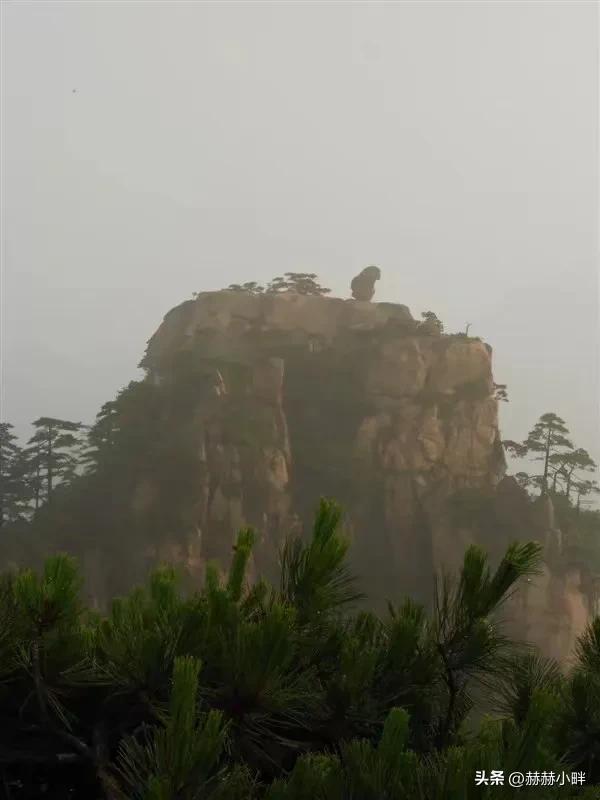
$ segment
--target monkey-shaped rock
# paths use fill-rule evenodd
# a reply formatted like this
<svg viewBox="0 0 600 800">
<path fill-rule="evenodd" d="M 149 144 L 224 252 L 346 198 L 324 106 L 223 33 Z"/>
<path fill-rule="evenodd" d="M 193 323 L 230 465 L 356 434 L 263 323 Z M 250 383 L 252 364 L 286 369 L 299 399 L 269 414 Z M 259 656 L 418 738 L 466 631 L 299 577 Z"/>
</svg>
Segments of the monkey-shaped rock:
<svg viewBox="0 0 600 800">
<path fill-rule="evenodd" d="M 370 301 L 375 293 L 374 283 L 381 278 L 381 274 L 380 269 L 375 266 L 369 266 L 363 270 L 360 274 L 353 278 L 351 285 L 352 295 L 354 299 L 364 301 Z"/>
</svg>

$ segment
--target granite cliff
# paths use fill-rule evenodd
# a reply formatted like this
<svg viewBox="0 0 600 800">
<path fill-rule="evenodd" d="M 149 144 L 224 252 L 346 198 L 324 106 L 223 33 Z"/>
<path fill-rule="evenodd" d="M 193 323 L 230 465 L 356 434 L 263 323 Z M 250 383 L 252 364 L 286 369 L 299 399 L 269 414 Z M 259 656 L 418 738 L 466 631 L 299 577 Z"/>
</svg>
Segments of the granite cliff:
<svg viewBox="0 0 600 800">
<path fill-rule="evenodd" d="M 299 293 L 205 292 L 171 310 L 149 342 L 141 364 L 147 377 L 124 390 L 106 421 L 112 439 L 117 431 L 125 459 L 108 453 L 100 473 L 82 482 L 74 498 L 53 506 L 41 549 L 69 549 L 81 558 L 91 602 L 101 602 L 143 577 L 149 566 L 162 561 L 177 562 L 194 581 L 201 580 L 208 559 L 228 564 L 238 529 L 252 525 L 259 535 L 252 568 L 255 573 L 275 577 L 279 547 L 286 536 L 307 529 L 320 496 L 334 497 L 343 507 L 352 546 L 353 568 L 374 604 L 408 594 L 425 603 L 431 599 L 433 573 L 458 566 L 467 545 L 476 541 L 497 560 L 511 541 L 537 539 L 545 545 L 546 563 L 541 578 L 523 587 L 511 602 L 516 633 L 530 638 L 552 655 L 564 658 L 595 607 L 598 593 L 579 564 L 571 562 L 548 500 L 533 502 L 511 477 L 505 477 L 506 464 L 498 426 L 498 402 L 489 344 L 464 334 L 444 335 L 431 320 L 416 322 L 405 305 L 297 294 Z M 41 548 L 32 535 L 3 558 L 20 562 Z"/>
<path fill-rule="evenodd" d="M 468 543 L 478 542 L 497 558 L 511 540 L 537 538 L 545 544 L 548 564 L 538 582 L 523 587 L 514 600 L 519 629 L 553 655 L 565 655 L 590 614 L 594 595 L 577 566 L 562 560 L 560 532 L 555 530 L 550 510 L 532 502 L 511 478 L 504 477 L 506 465 L 499 432 L 491 347 L 475 337 L 442 334 L 433 326 L 415 321 L 407 306 L 286 293 L 268 294 L 223 291 L 203 293 L 171 310 L 149 342 L 142 364 L 151 383 L 162 387 L 194 375 L 196 398 L 186 419 L 181 419 L 200 466 L 193 504 L 187 509 L 188 541 L 178 545 L 177 557 L 193 571 L 202 571 L 207 558 L 228 561 L 237 529 L 252 524 L 259 532 L 255 569 L 266 574 L 275 569 L 277 551 L 284 536 L 309 524 L 319 494 L 334 497 L 343 505 L 353 544 L 354 565 L 369 596 L 377 601 L 406 592 L 425 601 L 430 598 L 432 573 L 457 566 Z M 136 489 L 134 504 L 137 514 L 151 514 L 155 488 L 145 480 Z"/>
<path fill-rule="evenodd" d="M 446 503 L 461 489 L 491 490 L 503 476 L 505 464 L 499 436 L 489 347 L 477 339 L 439 335 L 414 321 L 406 306 L 285 293 L 277 295 L 255 295 L 239 292 L 204 293 L 172 310 L 150 341 L 142 363 L 152 383 L 162 385 L 177 380 L 182 371 L 195 375 L 199 401 L 188 424 L 203 474 L 197 489 L 194 530 L 205 557 L 227 558 L 238 527 L 249 523 L 260 530 L 259 567 L 265 569 L 286 532 L 307 522 L 319 495 L 332 495 L 344 505 L 355 542 L 355 553 L 368 584 L 389 589 L 398 582 L 409 590 L 434 568 L 462 556 L 462 540 L 448 531 Z M 146 483 L 137 493 L 150 506 L 154 492 Z"/>
</svg>

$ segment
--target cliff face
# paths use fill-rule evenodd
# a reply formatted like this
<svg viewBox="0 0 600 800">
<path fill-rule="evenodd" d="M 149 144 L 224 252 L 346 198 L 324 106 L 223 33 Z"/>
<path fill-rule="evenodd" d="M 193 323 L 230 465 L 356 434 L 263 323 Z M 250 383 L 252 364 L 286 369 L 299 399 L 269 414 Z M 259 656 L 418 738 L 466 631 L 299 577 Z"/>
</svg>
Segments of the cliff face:
<svg viewBox="0 0 600 800">
<path fill-rule="evenodd" d="M 354 541 L 354 556 L 369 591 L 381 596 L 404 591 L 427 595 L 433 570 L 454 565 L 462 556 L 465 544 L 477 537 L 472 529 L 453 523 L 450 505 L 470 492 L 492 493 L 506 467 L 499 436 L 491 366 L 491 349 L 478 339 L 443 335 L 414 321 L 406 306 L 297 295 L 254 295 L 228 291 L 202 294 L 172 310 L 149 342 L 143 363 L 151 383 L 163 386 L 191 375 L 197 400 L 181 423 L 200 466 L 193 504 L 187 511 L 189 527 L 188 553 L 179 553 L 191 569 L 201 569 L 206 558 L 228 559 L 237 529 L 246 524 L 254 525 L 262 536 L 256 555 L 261 572 L 271 570 L 282 537 L 308 523 L 320 494 L 334 497 L 344 506 Z M 134 492 L 133 507 L 140 514 L 152 513 L 154 487 L 146 479 Z"/>
<path fill-rule="evenodd" d="M 238 529 L 251 524 L 259 534 L 252 569 L 276 580 L 279 547 L 285 537 L 308 530 L 320 495 L 335 498 L 343 507 L 352 545 L 353 569 L 372 605 L 408 594 L 422 603 L 430 603 L 434 572 L 457 568 L 469 543 L 481 544 L 495 563 L 513 541 L 539 540 L 544 546 L 545 565 L 540 576 L 522 584 L 507 610 L 513 634 L 538 644 L 548 654 L 564 660 L 592 614 L 600 611 L 600 588 L 563 539 L 547 497 L 533 501 L 505 471 L 492 374 L 491 349 L 479 339 L 441 335 L 434 324 L 415 322 L 406 306 L 285 293 L 261 295 L 226 291 L 203 294 L 173 309 L 150 340 L 142 363 L 147 378 L 129 385 L 106 410 L 97 433 L 105 445 L 95 471 L 76 482 L 37 515 L 29 528 L 0 542 L 0 559 L 4 564 L 37 563 L 50 552 L 67 549 L 81 560 L 90 603 L 101 604 L 146 577 L 148 569 L 162 561 L 178 564 L 196 585 L 211 558 L 228 565 Z"/>
</svg>

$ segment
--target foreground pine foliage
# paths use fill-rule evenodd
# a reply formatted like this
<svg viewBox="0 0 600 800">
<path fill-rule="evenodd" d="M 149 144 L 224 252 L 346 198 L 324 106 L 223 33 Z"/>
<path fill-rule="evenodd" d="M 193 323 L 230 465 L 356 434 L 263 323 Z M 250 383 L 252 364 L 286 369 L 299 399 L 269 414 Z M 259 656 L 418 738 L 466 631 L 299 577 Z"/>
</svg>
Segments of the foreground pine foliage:
<svg viewBox="0 0 600 800">
<path fill-rule="evenodd" d="M 521 578 L 537 572 L 540 548 L 532 543 L 512 545 L 494 571 L 479 548 L 468 548 L 459 575 L 439 577 L 430 613 L 408 600 L 391 601 L 385 616 L 352 609 L 359 596 L 347 567 L 348 543 L 340 531 L 341 512 L 333 502 L 321 501 L 310 541 L 288 541 L 281 554 L 281 585 L 249 584 L 245 576 L 255 537 L 251 529 L 240 532 L 228 576 L 209 566 L 204 587 L 194 594 L 184 593 L 172 568 L 158 569 L 144 586 L 115 601 L 104 617 L 84 609 L 80 602 L 80 580 L 75 564 L 67 555 L 49 558 L 41 575 L 27 569 L 0 578 L 0 798 L 73 798 L 123 800 L 414 800 L 499 799 L 524 795 L 532 798 L 599 797 L 600 785 L 600 619 L 595 620 L 580 640 L 570 674 L 504 635 L 498 612 Z M 476 785 L 475 774 L 480 771 L 586 773 L 586 787 Z"/>
</svg>

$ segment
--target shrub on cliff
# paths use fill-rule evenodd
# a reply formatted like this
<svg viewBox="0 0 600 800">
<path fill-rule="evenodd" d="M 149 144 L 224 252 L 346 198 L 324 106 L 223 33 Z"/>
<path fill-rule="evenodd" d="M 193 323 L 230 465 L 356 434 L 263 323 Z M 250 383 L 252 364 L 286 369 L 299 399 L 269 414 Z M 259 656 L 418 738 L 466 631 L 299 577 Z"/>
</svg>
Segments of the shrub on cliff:
<svg viewBox="0 0 600 800">
<path fill-rule="evenodd" d="M 444 331 L 444 326 L 435 313 L 431 311 L 426 311 L 421 314 L 423 320 L 420 324 L 421 331 L 435 335 L 441 335 Z"/>
</svg>

